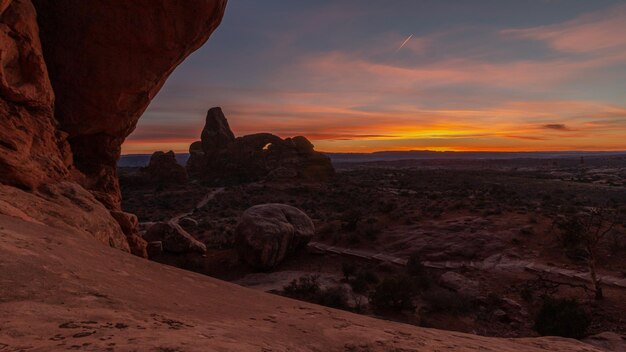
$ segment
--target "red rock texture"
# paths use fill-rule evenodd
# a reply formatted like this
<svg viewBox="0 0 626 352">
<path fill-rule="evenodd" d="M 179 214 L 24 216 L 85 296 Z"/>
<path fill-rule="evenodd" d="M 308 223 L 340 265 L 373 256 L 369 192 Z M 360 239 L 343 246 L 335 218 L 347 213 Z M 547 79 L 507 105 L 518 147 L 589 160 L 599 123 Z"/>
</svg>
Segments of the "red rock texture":
<svg viewBox="0 0 626 352">
<path fill-rule="evenodd" d="M 115 165 L 120 153 L 120 147 L 126 136 L 133 131 L 139 118 L 175 67 L 204 43 L 219 24 L 225 10 L 226 0 L 192 0 L 188 1 L 154 0 L 113 1 L 109 0 L 35 0 L 45 57 L 56 98 L 55 115 L 60 124 L 60 129 L 68 133 L 68 140 L 72 147 L 76 168 L 86 176 L 75 178 L 87 188 L 93 191 L 97 198 L 112 209 L 120 209 L 120 197 Z"/>
<path fill-rule="evenodd" d="M 69 175 L 68 167 L 71 162 L 71 154 L 66 140 L 66 134 L 56 129 L 56 124 L 53 114 L 54 94 L 50 82 L 40 43 L 35 10 L 29 0 L 2 0 L 0 5 L 0 182 L 26 189 L 34 189 L 43 184 L 64 179 Z"/>
<path fill-rule="evenodd" d="M 224 12 L 226 0 L 127 0 L 0 0 L 0 188 L 0 213 L 63 227 L 69 226 L 91 234 L 103 243 L 146 257 L 145 243 L 138 235 L 136 216 L 120 211 L 120 194 L 115 165 L 120 153 L 121 143 L 134 128 L 139 117 L 175 67 L 186 57 L 205 42 L 220 22 Z M 91 191 L 89 195 L 81 186 Z"/>
</svg>

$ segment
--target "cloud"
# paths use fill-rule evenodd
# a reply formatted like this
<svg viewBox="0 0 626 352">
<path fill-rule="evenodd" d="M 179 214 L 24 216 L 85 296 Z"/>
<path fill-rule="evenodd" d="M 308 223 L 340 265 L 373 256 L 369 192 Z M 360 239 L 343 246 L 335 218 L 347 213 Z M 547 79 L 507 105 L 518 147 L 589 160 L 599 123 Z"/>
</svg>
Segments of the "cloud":
<svg viewBox="0 0 626 352">
<path fill-rule="evenodd" d="M 305 135 L 324 148 L 365 150 L 423 147 L 464 149 L 551 148 L 569 149 L 590 147 L 625 148 L 621 136 L 626 132 L 626 109 L 623 105 L 624 77 L 626 54 L 626 5 L 586 14 L 558 24 L 501 30 L 501 22 L 422 27 L 412 21 L 409 27 L 372 25 L 364 6 L 331 2 L 320 11 L 301 11 L 296 18 L 281 4 L 282 13 L 293 30 L 285 32 L 284 25 L 266 27 L 259 35 L 257 27 L 246 33 L 251 41 L 248 45 L 218 48 L 196 62 L 195 70 L 167 83 L 159 98 L 150 107 L 129 141 L 137 149 L 167 141 L 180 145 L 198 138 L 207 108 L 216 105 L 222 106 L 235 133 L 239 135 L 267 131 L 283 136 Z M 366 31 L 353 30 L 353 7 L 359 9 L 361 19 L 367 22 Z M 329 37 L 320 36 L 320 28 L 328 29 L 337 30 Z M 398 53 L 393 54 L 411 32 L 415 34 Z M 208 60 L 209 56 L 224 59 L 223 52 L 230 53 L 223 62 Z"/>
<path fill-rule="evenodd" d="M 570 129 L 564 124 L 546 124 L 542 126 L 545 129 L 563 131 L 568 131 L 572 130 Z"/>
<path fill-rule="evenodd" d="M 615 50 L 622 54 L 626 49 L 626 36 L 622 34 L 626 32 L 626 5 L 621 4 L 595 12 L 585 14 L 569 21 L 557 24 L 520 29 L 508 29 L 501 32 L 506 35 L 522 39 L 542 41 L 557 51 L 569 53 L 595 53 Z"/>
<path fill-rule="evenodd" d="M 529 136 L 511 135 L 504 135 L 504 137 L 509 138 L 525 140 L 532 141 L 542 141 L 549 140 L 545 137 Z"/>
</svg>

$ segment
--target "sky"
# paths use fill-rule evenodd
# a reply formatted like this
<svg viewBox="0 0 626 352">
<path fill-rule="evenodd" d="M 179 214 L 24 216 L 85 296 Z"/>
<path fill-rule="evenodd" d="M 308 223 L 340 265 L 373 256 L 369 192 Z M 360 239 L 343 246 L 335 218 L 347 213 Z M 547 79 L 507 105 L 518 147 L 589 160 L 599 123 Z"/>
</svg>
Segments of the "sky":
<svg viewBox="0 0 626 352">
<path fill-rule="evenodd" d="M 207 109 L 221 105 L 236 136 L 266 131 L 284 137 L 303 135 L 309 138 L 318 150 L 332 152 L 365 152 L 388 150 L 523 151 L 580 150 L 626 150 L 626 0 L 230 0 L 222 23 L 206 44 L 177 68 L 142 117 L 135 131 L 123 145 L 123 153 L 147 153 L 159 150 L 187 151 L 190 143 L 199 139 Z"/>
</svg>

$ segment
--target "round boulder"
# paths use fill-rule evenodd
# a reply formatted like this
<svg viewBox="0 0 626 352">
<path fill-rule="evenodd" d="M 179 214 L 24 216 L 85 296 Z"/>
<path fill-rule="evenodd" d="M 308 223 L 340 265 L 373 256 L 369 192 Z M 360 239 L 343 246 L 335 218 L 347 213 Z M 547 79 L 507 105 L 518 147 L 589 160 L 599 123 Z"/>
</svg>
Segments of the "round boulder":
<svg viewBox="0 0 626 352">
<path fill-rule="evenodd" d="M 235 245 L 241 259 L 252 266 L 262 270 L 268 270 L 273 268 L 281 262 L 285 257 L 294 253 L 305 246 L 314 235 L 314 225 L 311 219 L 302 211 L 292 206 L 281 204 L 263 204 L 251 207 L 244 212 L 236 229 Z"/>
</svg>

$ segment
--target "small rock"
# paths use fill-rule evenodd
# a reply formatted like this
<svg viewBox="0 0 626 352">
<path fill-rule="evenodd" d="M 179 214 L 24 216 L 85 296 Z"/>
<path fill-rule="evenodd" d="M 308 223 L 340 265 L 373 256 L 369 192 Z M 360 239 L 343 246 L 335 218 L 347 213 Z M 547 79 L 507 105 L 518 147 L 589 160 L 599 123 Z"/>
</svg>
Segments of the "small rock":
<svg viewBox="0 0 626 352">
<path fill-rule="evenodd" d="M 449 271 L 441 275 L 439 279 L 440 284 L 444 287 L 452 290 L 469 297 L 478 297 L 480 293 L 479 290 L 479 285 L 476 281 L 469 279 L 462 275 L 454 272 Z"/>
<path fill-rule="evenodd" d="M 173 225 L 169 223 L 159 222 L 148 229 L 144 237 L 148 242 L 160 241 L 162 242 L 163 252 L 176 254 L 193 253 L 197 253 L 202 254 L 206 253 L 206 246 L 194 238 L 181 227 Z"/>
<path fill-rule="evenodd" d="M 152 258 L 157 256 L 163 254 L 163 245 L 162 241 L 151 241 L 153 242 L 149 242 L 147 246 L 147 250 L 149 258 Z"/>
</svg>

